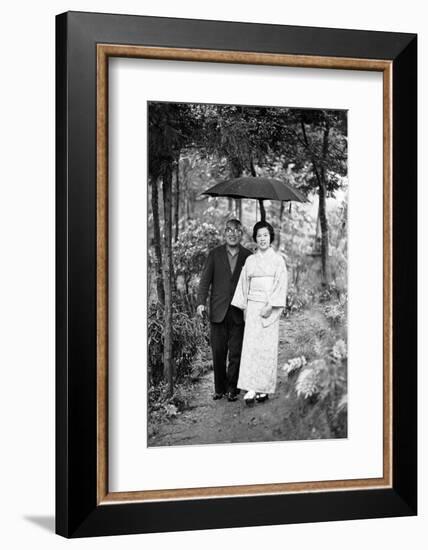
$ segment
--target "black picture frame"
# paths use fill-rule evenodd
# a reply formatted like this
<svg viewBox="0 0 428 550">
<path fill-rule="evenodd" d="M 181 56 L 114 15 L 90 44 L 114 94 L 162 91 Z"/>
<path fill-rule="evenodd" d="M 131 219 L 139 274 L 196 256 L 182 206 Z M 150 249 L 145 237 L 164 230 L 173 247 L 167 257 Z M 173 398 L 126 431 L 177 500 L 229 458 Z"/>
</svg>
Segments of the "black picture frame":
<svg viewBox="0 0 428 550">
<path fill-rule="evenodd" d="M 74 12 L 69 12 L 56 17 L 56 368 L 56 533 L 66 537 L 76 537 L 282 524 L 415 515 L 417 510 L 417 167 L 417 35 L 411 34 L 210 21 Z M 393 411 L 392 434 L 392 484 L 389 488 L 327 491 L 250 496 L 100 504 L 97 495 L 97 246 L 97 200 L 96 185 L 97 163 L 97 44 L 113 44 L 223 51 L 264 53 L 390 61 L 392 65 L 392 279 L 392 395 Z"/>
</svg>

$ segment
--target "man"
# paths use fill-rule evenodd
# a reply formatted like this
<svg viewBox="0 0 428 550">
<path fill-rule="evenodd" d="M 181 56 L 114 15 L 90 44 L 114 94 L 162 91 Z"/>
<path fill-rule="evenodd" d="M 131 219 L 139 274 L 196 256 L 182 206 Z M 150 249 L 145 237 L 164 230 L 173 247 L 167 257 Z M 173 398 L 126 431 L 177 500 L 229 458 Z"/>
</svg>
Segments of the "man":
<svg viewBox="0 0 428 550">
<path fill-rule="evenodd" d="M 198 291 L 197 304 L 197 314 L 203 317 L 205 310 L 205 305 L 209 290 L 211 287 L 210 305 L 211 343 L 213 356 L 215 391 L 213 399 L 219 399 L 226 395 L 229 401 L 237 401 L 237 385 L 244 328 L 243 311 L 231 305 L 232 300 L 241 271 L 246 259 L 252 252 L 240 244 L 243 233 L 240 221 L 235 218 L 227 222 L 224 233 L 225 244 L 217 247 L 210 252 L 206 261 L 201 277 Z M 225 368 L 228 355 L 228 369 Z"/>
</svg>

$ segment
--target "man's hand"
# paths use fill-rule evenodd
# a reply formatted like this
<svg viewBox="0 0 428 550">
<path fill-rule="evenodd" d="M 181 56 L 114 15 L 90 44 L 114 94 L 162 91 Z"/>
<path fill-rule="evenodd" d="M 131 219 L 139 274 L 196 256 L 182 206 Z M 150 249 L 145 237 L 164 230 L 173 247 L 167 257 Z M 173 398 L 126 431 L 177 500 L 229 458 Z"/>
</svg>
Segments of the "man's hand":
<svg viewBox="0 0 428 550">
<path fill-rule="evenodd" d="M 205 306 L 201 304 L 197 306 L 197 315 L 201 317 L 205 316 L 204 315 L 204 312 L 206 312 L 206 310 Z"/>
</svg>

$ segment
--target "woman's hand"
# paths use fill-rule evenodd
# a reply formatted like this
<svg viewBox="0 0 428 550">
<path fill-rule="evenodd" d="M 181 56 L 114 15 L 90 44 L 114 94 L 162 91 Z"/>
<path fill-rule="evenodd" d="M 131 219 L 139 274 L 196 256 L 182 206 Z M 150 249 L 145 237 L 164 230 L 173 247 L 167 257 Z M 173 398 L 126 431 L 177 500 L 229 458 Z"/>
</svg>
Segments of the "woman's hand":
<svg viewBox="0 0 428 550">
<path fill-rule="evenodd" d="M 266 303 L 262 308 L 260 314 L 262 318 L 267 318 L 271 315 L 272 311 L 272 306 L 268 303 Z"/>
</svg>

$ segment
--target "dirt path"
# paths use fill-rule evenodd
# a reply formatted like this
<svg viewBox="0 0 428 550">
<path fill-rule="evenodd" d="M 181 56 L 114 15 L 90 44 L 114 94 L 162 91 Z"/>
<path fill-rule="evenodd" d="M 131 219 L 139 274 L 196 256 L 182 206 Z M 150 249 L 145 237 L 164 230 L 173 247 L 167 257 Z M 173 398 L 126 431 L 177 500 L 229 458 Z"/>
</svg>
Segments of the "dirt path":
<svg viewBox="0 0 428 550">
<path fill-rule="evenodd" d="M 281 441 L 303 439 L 314 439 L 330 437 L 330 431 L 325 418 L 311 418 L 310 407 L 298 400 L 294 388 L 294 380 L 289 380 L 281 368 L 289 358 L 287 351 L 300 325 L 306 321 L 303 316 L 295 316 L 291 319 L 281 320 L 280 329 L 279 361 L 277 390 L 265 403 L 256 403 L 252 408 L 245 405 L 242 392 L 236 402 L 228 402 L 225 398 L 216 401 L 212 400 L 213 386 L 213 373 L 209 372 L 201 378 L 195 389 L 188 409 L 170 420 L 166 419 L 154 427 L 149 438 L 148 446 L 167 446 L 241 442 Z"/>
</svg>

